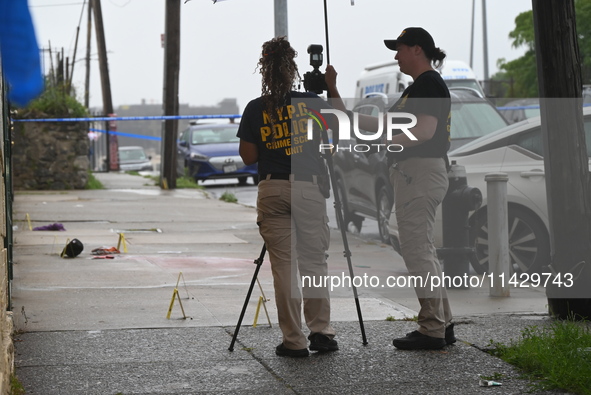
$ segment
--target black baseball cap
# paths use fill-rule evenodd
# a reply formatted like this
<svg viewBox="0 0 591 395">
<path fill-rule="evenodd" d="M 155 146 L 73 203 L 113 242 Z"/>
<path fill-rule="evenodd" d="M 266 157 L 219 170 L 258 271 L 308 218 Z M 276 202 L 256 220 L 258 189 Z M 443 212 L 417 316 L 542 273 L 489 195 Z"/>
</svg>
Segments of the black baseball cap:
<svg viewBox="0 0 591 395">
<path fill-rule="evenodd" d="M 408 27 L 401 32 L 397 39 L 388 39 L 383 41 L 388 49 L 396 51 L 397 49 L 397 44 L 400 43 L 410 46 L 419 45 L 425 52 L 429 51 L 435 47 L 434 41 L 432 37 L 425 29 L 418 27 Z"/>
</svg>

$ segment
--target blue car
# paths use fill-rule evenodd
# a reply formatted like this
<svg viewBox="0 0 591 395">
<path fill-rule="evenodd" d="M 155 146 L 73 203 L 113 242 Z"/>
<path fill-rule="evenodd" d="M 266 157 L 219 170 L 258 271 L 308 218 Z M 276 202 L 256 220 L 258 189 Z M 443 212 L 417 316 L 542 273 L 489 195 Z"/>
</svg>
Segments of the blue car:
<svg viewBox="0 0 591 395">
<path fill-rule="evenodd" d="M 258 169 L 256 164 L 245 166 L 239 154 L 239 140 L 236 136 L 238 125 L 233 123 L 223 124 L 199 124 L 192 122 L 187 129 L 180 134 L 177 144 L 177 157 L 180 173 L 193 177 L 197 182 L 212 179 L 218 179 L 237 178 L 240 185 L 246 185 L 248 177 L 252 178 L 254 185 L 258 184 Z"/>
</svg>

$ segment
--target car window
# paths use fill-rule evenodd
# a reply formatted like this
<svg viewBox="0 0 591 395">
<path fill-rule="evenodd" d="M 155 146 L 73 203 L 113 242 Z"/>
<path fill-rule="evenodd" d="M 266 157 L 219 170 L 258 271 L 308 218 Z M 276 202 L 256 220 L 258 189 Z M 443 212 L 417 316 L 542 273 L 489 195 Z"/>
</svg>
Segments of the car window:
<svg viewBox="0 0 591 395">
<path fill-rule="evenodd" d="M 201 129 L 193 130 L 191 136 L 191 144 L 194 145 L 202 144 L 223 143 L 235 143 L 239 142 L 239 138 L 236 136 L 237 128 L 212 128 L 210 129 Z"/>
<path fill-rule="evenodd" d="M 543 144 L 542 137 L 541 128 L 537 128 L 517 136 L 516 137 L 513 143 L 519 146 L 537 154 L 543 157 Z M 591 118 L 584 120 L 585 137 L 587 148 L 587 153 L 588 157 L 591 157 Z"/>
<path fill-rule="evenodd" d="M 480 137 L 506 126 L 505 120 L 496 110 L 496 109 L 486 102 L 470 102 L 466 103 L 452 103 L 451 134 L 451 139 L 462 138 L 475 138 Z"/>
<path fill-rule="evenodd" d="M 146 157 L 144 152 L 143 149 L 121 149 L 123 150 L 119 150 L 119 157 L 120 161 L 121 161 L 144 160 Z"/>
<path fill-rule="evenodd" d="M 182 131 L 179 137 L 179 141 L 184 142 L 182 141 L 186 142 L 188 138 L 187 136 L 189 135 L 189 129 Z"/>
<path fill-rule="evenodd" d="M 529 131 L 518 135 L 512 143 L 525 149 L 542 156 L 544 155 L 541 128 L 536 128 Z"/>
</svg>

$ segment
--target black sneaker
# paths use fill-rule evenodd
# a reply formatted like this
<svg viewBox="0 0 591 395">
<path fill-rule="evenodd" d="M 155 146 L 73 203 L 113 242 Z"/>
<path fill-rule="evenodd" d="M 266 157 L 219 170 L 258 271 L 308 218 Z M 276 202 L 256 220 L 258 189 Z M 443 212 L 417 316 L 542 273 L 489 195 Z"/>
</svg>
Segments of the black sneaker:
<svg viewBox="0 0 591 395">
<path fill-rule="evenodd" d="M 445 341 L 447 345 L 452 345 L 450 344 L 456 343 L 457 340 L 454 333 L 454 323 L 451 323 L 450 325 L 446 327 L 445 332 Z"/>
<path fill-rule="evenodd" d="M 415 330 L 414 332 L 408 333 L 405 337 L 399 338 L 393 340 L 393 345 L 399 349 L 408 350 L 431 350 L 440 349 L 446 346 L 446 340 L 442 338 L 437 338 L 425 335 Z"/>
<path fill-rule="evenodd" d="M 301 349 L 290 349 L 286 348 L 282 342 L 281 344 L 276 347 L 276 355 L 280 356 L 295 357 L 305 357 L 309 356 L 309 352 L 307 348 Z"/>
<path fill-rule="evenodd" d="M 331 339 L 325 335 L 318 333 L 316 333 L 309 336 L 308 338 L 311 342 L 309 348 L 310 350 L 322 352 L 335 351 L 339 349 L 337 341 Z"/>
</svg>

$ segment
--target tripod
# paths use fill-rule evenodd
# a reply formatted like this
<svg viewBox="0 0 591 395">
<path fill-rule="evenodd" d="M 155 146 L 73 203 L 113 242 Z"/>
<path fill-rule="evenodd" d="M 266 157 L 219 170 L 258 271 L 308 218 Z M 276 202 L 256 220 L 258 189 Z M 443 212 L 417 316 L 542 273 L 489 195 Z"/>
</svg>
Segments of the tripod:
<svg viewBox="0 0 591 395">
<path fill-rule="evenodd" d="M 234 334 L 230 345 L 228 349 L 230 351 L 234 351 L 234 345 L 236 341 L 239 330 L 249 301 L 257 278 L 260 268 L 263 262 L 266 251 L 266 245 L 263 245 L 259 258 L 255 259 L 254 262 L 257 265 L 244 303 Z"/>
<path fill-rule="evenodd" d="M 341 236 L 343 241 L 344 251 L 344 255 L 347 261 L 349 272 L 351 279 L 355 279 L 351 259 L 351 254 L 348 243 L 340 198 L 337 185 L 332 158 L 332 152 L 324 152 L 323 156 L 326 162 L 329 172 L 329 176 L 334 196 L 334 205 L 337 218 L 337 222 L 341 231 Z M 357 289 L 353 283 L 351 284 L 354 296 L 359 323 L 362 336 L 363 346 L 368 344 L 366 336 L 357 290 Z M 322 128 L 322 137 L 325 143 L 328 143 L 327 131 Z"/>
</svg>

